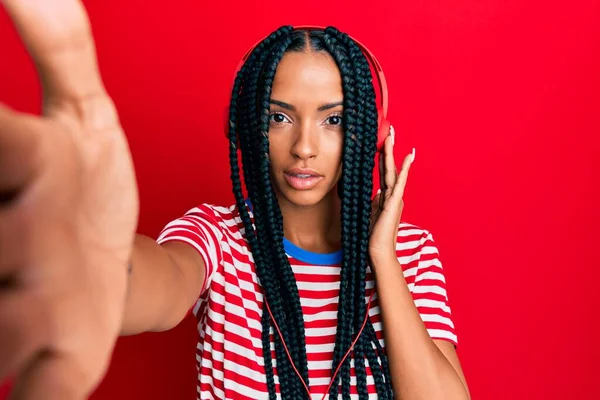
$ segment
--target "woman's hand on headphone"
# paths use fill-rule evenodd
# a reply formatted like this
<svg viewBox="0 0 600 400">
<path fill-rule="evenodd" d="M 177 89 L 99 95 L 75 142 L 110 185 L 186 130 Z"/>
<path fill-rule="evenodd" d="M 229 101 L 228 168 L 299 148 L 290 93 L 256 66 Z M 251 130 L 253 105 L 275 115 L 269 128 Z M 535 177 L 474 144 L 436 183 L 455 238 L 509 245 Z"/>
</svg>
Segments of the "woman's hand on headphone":
<svg viewBox="0 0 600 400">
<path fill-rule="evenodd" d="M 404 205 L 403 196 L 411 164 L 414 160 L 414 148 L 412 154 L 407 155 L 404 159 L 400 172 L 398 173 L 393 155 L 394 137 L 394 128 L 390 125 L 390 134 L 386 139 L 379 161 L 380 185 L 381 189 L 372 201 L 371 231 L 369 241 L 369 254 L 372 264 L 376 265 L 380 262 L 387 262 L 396 260 L 396 246 L 398 229 Z"/>
<path fill-rule="evenodd" d="M 16 376 L 15 399 L 85 399 L 105 374 L 114 345 L 120 332 L 127 290 L 127 268 L 138 218 L 138 194 L 130 152 L 113 103 L 107 94 L 98 71 L 94 44 L 84 7 L 78 0 L 2 0 L 36 65 L 43 88 L 43 113 L 41 117 L 19 113 L 0 105 L 0 381 L 8 376 Z M 10 60 L 10 55 L 3 54 L 4 61 Z"/>
</svg>

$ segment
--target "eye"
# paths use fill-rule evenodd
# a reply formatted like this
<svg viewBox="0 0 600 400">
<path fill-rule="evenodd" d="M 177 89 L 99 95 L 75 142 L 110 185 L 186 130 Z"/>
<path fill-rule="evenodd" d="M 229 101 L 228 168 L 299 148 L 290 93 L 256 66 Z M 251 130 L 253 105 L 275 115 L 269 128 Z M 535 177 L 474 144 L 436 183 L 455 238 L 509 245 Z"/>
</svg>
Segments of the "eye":
<svg viewBox="0 0 600 400">
<path fill-rule="evenodd" d="M 343 120 L 341 115 L 333 115 L 329 117 L 328 116 L 327 122 L 328 124 L 338 126 L 336 125 L 341 125 Z"/>
<path fill-rule="evenodd" d="M 284 114 L 276 112 L 272 112 L 269 117 L 269 121 L 273 123 L 279 124 L 287 122 L 289 122 L 289 120 Z"/>
</svg>

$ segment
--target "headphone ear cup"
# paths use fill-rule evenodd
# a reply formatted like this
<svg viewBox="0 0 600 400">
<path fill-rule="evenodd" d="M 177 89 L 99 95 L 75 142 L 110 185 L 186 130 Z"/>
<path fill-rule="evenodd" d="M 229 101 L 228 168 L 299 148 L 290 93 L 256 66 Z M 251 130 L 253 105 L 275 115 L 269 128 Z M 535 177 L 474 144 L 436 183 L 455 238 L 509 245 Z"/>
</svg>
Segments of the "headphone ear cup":
<svg viewBox="0 0 600 400">
<path fill-rule="evenodd" d="M 390 123 L 387 119 L 383 118 L 380 119 L 378 130 L 377 147 L 377 151 L 379 152 L 383 151 L 384 144 L 387 137 L 389 136 L 390 132 Z"/>
<path fill-rule="evenodd" d="M 390 133 L 390 123 L 387 119 L 383 118 L 381 112 L 379 115 L 378 133 L 377 142 L 377 151 L 375 157 L 376 161 L 376 165 L 380 162 L 379 157 L 383 152 L 385 141 Z M 379 168 L 374 168 L 373 173 L 373 183 L 372 200 L 376 195 L 379 188 L 380 190 L 380 182 L 382 177 L 379 176 Z"/>
</svg>

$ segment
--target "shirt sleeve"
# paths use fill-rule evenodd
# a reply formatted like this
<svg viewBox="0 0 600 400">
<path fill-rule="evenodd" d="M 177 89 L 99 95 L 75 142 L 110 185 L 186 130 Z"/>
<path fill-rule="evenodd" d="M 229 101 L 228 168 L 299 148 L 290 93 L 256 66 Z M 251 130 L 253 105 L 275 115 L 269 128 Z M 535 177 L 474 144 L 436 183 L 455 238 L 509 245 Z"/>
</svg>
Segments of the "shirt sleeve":
<svg viewBox="0 0 600 400">
<path fill-rule="evenodd" d="M 206 271 L 200 294 L 201 296 L 210 285 L 215 272 L 222 262 L 223 254 L 220 244 L 224 236 L 223 231 L 219 225 L 217 216 L 214 211 L 209 205 L 203 204 L 188 211 L 181 217 L 168 223 L 159 235 L 156 242 L 160 244 L 171 241 L 178 241 L 186 243 L 191 246 L 199 253 L 203 260 L 205 265 Z"/>
<path fill-rule="evenodd" d="M 440 339 L 450 341 L 455 346 L 459 345 L 456 331 L 452 316 L 444 270 L 439 256 L 439 252 L 430 232 L 424 231 L 421 241 L 419 258 L 417 268 L 412 294 L 417 308 L 420 314 L 426 328 L 432 339 Z"/>
</svg>

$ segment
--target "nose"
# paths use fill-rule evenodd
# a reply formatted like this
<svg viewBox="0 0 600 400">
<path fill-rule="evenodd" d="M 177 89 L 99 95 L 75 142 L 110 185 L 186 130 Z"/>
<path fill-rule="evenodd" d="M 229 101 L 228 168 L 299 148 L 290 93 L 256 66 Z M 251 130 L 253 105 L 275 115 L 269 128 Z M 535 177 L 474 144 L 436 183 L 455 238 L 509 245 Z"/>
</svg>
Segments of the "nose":
<svg viewBox="0 0 600 400">
<path fill-rule="evenodd" d="M 291 152 L 293 156 L 299 159 L 305 160 L 316 157 L 318 153 L 318 142 L 317 138 L 318 136 L 314 130 L 315 129 L 310 122 L 304 122 L 298 126 L 294 143 L 291 149 Z"/>
</svg>

